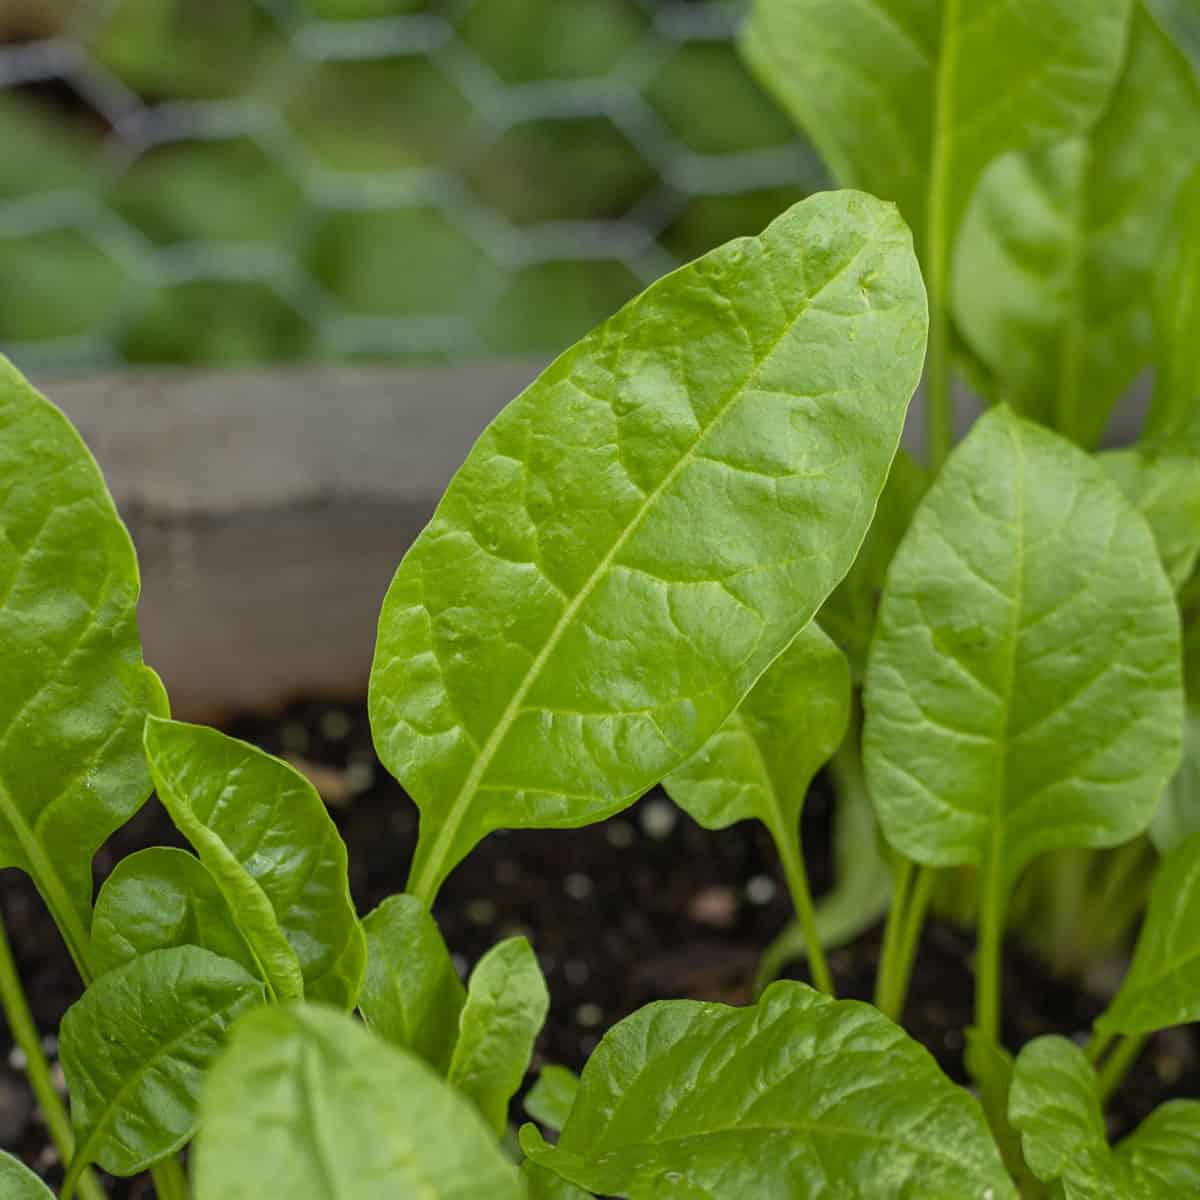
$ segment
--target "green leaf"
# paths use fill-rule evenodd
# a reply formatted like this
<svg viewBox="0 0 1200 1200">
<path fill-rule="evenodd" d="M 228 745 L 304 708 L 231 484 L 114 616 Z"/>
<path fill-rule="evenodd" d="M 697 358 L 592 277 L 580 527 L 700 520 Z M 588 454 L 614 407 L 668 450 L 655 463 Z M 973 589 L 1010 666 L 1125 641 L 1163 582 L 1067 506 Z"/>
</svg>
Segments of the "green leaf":
<svg viewBox="0 0 1200 1200">
<path fill-rule="evenodd" d="M 306 997 L 349 1008 L 355 1004 L 365 967 L 366 943 L 349 894 L 346 848 L 316 790 L 306 778 L 284 762 L 252 746 L 208 728 L 150 718 L 145 728 L 145 749 L 159 797 L 178 828 L 188 838 L 224 896 L 271 989 L 279 999 Z"/>
<path fill-rule="evenodd" d="M 417 1057 L 389 1045 L 346 1015 L 325 1007 L 289 1004 L 256 1012 L 238 1024 L 228 1049 L 211 1071 L 203 1102 L 202 1123 L 193 1151 L 195 1200 L 255 1200 L 276 1196 L 296 1200 L 391 1200 L 419 1196 L 425 1200 L 523 1200 L 524 1192 L 517 1168 L 506 1158 L 477 1112 Z"/>
<path fill-rule="evenodd" d="M 0 867 L 16 866 L 30 875 L 49 908 L 85 981 L 92 977 L 89 933 L 93 887 L 91 863 L 96 850 L 143 805 L 152 786 L 140 749 L 140 731 L 146 712 L 166 712 L 166 699 L 156 675 L 143 665 L 136 621 L 139 580 L 133 546 L 118 517 L 95 461 L 65 417 L 27 384 L 6 360 L 0 357 L 0 654 L 4 665 L 0 685 Z"/>
<path fill-rule="evenodd" d="M 889 574 L 866 680 L 864 748 L 867 778 L 887 840 L 908 857 L 932 866 L 980 865 L 1007 889 L 1030 859 L 1053 848 L 1114 846 L 1144 830 L 1178 761 L 1183 714 L 1178 615 L 1148 527 L 1097 462 L 1062 438 L 999 407 L 987 413 L 953 454 L 919 510 Z"/>
<path fill-rule="evenodd" d="M 994 1199 L 1015 1200 L 1016 1195 L 974 1099 L 943 1076 L 928 1053 L 867 1004 L 835 1001 L 802 985 L 784 981 L 769 988 L 758 1005 L 743 1009 L 686 1000 L 651 1003 L 608 1032 L 584 1069 L 579 1095 L 556 1147 L 547 1146 L 531 1124 L 522 1129 L 522 1144 L 530 1158 L 584 1188 L 639 1200 L 696 1200 L 703 1196 L 834 1196 L 867 1200 L 912 1196 L 928 1200 Z"/>
<path fill-rule="evenodd" d="M 211 875 L 196 857 L 178 848 L 154 847 L 134 853 L 121 861 L 103 885 L 96 901 L 92 927 L 93 960 L 97 974 L 103 974 L 151 951 L 184 945 L 198 946 L 235 962 L 257 977 L 260 973 L 256 959 L 237 928 L 230 909 Z"/>
<path fill-rule="evenodd" d="M 1139 4 L 1135 4 L 1129 51 L 1123 73 L 1101 118 L 1087 134 L 1039 152 L 1006 155 L 984 174 L 963 224 L 953 278 L 953 305 L 960 330 L 990 373 L 992 397 L 1090 447 L 1101 437 L 1114 404 L 1152 358 L 1154 279 L 1164 252 L 1174 200 L 1200 154 L 1200 86 L 1191 67 Z"/>
<path fill-rule="evenodd" d="M 1182 762 L 1157 809 L 1149 831 L 1149 836 L 1160 853 L 1166 854 L 1192 833 L 1200 833 L 1200 709 L 1193 705 L 1189 705 L 1185 722 Z"/>
<path fill-rule="evenodd" d="M 561 1066 L 551 1064 L 543 1067 L 536 1082 L 525 1097 L 524 1106 L 530 1117 L 542 1125 L 555 1131 L 560 1131 L 568 1118 L 579 1089 L 579 1078 L 573 1071 Z"/>
<path fill-rule="evenodd" d="M 1174 588 L 1179 591 L 1189 581 L 1200 556 L 1200 445 L 1193 451 L 1148 445 L 1100 454 L 1099 460 L 1132 504 L 1145 518 L 1153 533 L 1163 566 Z"/>
<path fill-rule="evenodd" d="M 1114 1150 L 1108 1145 L 1095 1073 L 1081 1050 L 1065 1038 L 1050 1035 L 1027 1043 L 1017 1060 L 1010 1101 L 1010 1120 L 1022 1132 L 1025 1158 L 1035 1177 L 1049 1184 L 1060 1180 L 1063 1200 L 1171 1200 L 1195 1193 L 1200 1186 L 1200 1101 L 1177 1101 L 1161 1106 Z"/>
<path fill-rule="evenodd" d="M 961 217 L 982 170 L 1004 152 L 1048 144 L 1084 129 L 1098 116 L 1120 67 L 1130 8 L 1129 0 L 1046 0 L 1036 5 L 997 0 L 756 0 L 740 41 L 743 55 L 764 85 L 808 133 L 841 184 L 860 188 L 896 202 L 913 231 L 924 266 L 948 261 Z"/>
<path fill-rule="evenodd" d="M 603 818 L 626 806 L 699 748 L 809 620 L 853 561 L 884 483 L 923 356 L 927 310 L 908 232 L 893 208 L 856 192 L 812 195 L 780 216 L 761 236 L 733 241 L 659 281 L 560 358 L 489 426 L 451 483 L 431 523 L 402 561 L 384 604 L 370 691 L 371 722 L 380 756 L 421 808 L 421 829 L 409 890 L 429 901 L 450 869 L 489 831 L 503 827 L 573 827 Z"/>
<path fill-rule="evenodd" d="M 527 1159 L 522 1163 L 521 1174 L 527 1189 L 529 1200 L 591 1200 L 591 1193 L 586 1192 L 548 1170 Z"/>
<path fill-rule="evenodd" d="M 467 996 L 436 923 L 424 904 L 413 896 L 399 895 L 386 899 L 363 920 L 368 950 L 366 974 L 358 1003 L 366 1023 L 388 1041 L 421 1057 L 442 1076 L 447 1073 L 459 1029 L 459 1017 Z"/>
<path fill-rule="evenodd" d="M 537 960 L 526 938 L 516 936 L 497 944 L 480 959 L 469 979 L 466 1002 L 460 1017 L 460 1031 L 448 1074 L 449 1082 L 473 1101 L 498 1136 L 507 1124 L 508 1104 L 523 1079 L 531 1058 L 534 1042 L 545 1021 L 549 1005 L 548 992 Z"/>
<path fill-rule="evenodd" d="M 4 1151 L 0 1151 L 0 1195 L 6 1200 L 54 1200 L 53 1194 L 43 1181 L 26 1167 L 16 1158 Z"/>
<path fill-rule="evenodd" d="M 868 534 L 850 571 L 826 601 L 818 616 L 820 625 L 848 656 L 856 682 L 861 680 L 865 672 L 867 656 L 887 571 L 918 504 L 930 484 L 928 473 L 902 448 L 895 459 Z"/>
<path fill-rule="evenodd" d="M 195 1130 L 199 1094 L 207 1067 L 216 1058 L 237 1015 L 265 1001 L 265 985 L 237 964 L 192 945 L 147 952 L 97 979 L 63 1017 L 60 1033 L 60 1054 L 69 1089 L 77 1144 L 70 1175 L 74 1177 L 93 1160 L 115 1175 L 132 1175 L 183 1145 Z"/>
<path fill-rule="evenodd" d="M 1154 312 L 1157 374 L 1151 409 L 1147 422 L 1148 434 L 1166 438 L 1184 438 L 1194 447 L 1200 444 L 1200 350 L 1195 333 L 1200 327 L 1200 169 L 1195 170 L 1184 188 L 1176 205 L 1170 241 L 1163 256 Z M 1197 10 L 1197 29 L 1200 33 L 1200 9 Z"/>
<path fill-rule="evenodd" d="M 1159 866 L 1132 964 L 1115 999 L 1096 1023 L 1096 1029 L 1103 1034 L 1141 1035 L 1174 1025 L 1200 1021 L 1200 833 L 1192 835 L 1175 848 Z"/>
</svg>

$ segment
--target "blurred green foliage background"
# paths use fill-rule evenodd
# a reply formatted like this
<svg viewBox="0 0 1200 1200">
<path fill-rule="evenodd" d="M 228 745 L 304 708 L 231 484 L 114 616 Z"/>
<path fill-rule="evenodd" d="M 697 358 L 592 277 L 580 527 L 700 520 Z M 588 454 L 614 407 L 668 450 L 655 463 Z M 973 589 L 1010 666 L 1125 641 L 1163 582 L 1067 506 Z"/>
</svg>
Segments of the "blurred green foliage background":
<svg viewBox="0 0 1200 1200">
<path fill-rule="evenodd" d="M 715 0 L 0 0 L 0 347 L 30 368 L 88 368 L 121 361 L 226 364 L 296 359 L 387 360 L 553 352 L 567 345 L 653 278 L 729 237 L 756 231 L 789 203 L 826 182 L 815 154 L 744 72 L 731 40 L 743 5 Z"/>
</svg>

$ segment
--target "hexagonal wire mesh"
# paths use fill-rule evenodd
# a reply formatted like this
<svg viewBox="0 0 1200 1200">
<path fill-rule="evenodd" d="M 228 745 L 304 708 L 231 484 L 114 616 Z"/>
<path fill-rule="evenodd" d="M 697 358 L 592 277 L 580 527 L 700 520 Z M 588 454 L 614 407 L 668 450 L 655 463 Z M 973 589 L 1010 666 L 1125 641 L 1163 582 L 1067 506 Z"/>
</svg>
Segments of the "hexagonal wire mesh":
<svg viewBox="0 0 1200 1200">
<path fill-rule="evenodd" d="M 559 350 L 656 276 L 733 235 L 753 231 L 826 178 L 814 153 L 744 72 L 731 41 L 743 4 L 711 0 L 0 0 L 0 347 L 26 367 L 63 369 L 130 361 L 221 363 L 309 358 L 435 358 Z"/>
</svg>

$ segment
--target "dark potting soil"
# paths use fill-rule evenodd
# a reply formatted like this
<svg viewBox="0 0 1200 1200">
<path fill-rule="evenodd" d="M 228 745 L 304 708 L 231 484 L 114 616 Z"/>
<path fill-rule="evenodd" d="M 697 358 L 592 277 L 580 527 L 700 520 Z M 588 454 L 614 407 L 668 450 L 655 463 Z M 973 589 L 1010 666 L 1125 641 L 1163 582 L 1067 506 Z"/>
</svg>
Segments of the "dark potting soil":
<svg viewBox="0 0 1200 1200">
<path fill-rule="evenodd" d="M 463 973 L 497 940 L 517 933 L 530 936 L 546 974 L 553 1005 L 533 1063 L 558 1062 L 578 1070 L 607 1027 L 648 1001 L 678 996 L 747 1004 L 759 953 L 790 918 L 790 906 L 769 837 L 757 823 L 745 822 L 719 833 L 700 829 L 657 791 L 615 818 L 583 830 L 510 832 L 492 835 L 448 878 L 435 910 L 439 923 Z M 362 913 L 403 887 L 416 834 L 417 810 L 374 758 L 364 707 L 303 700 L 276 717 L 239 716 L 226 723 L 227 731 L 288 758 L 314 779 L 349 845 L 352 892 Z M 962 1082 L 962 1029 L 972 1021 L 971 935 L 935 919 L 926 926 L 904 1020 L 909 1031 L 929 1048 L 950 1076 Z M 38 897 L 23 874 L 0 871 L 0 903 L 39 1029 L 52 1031 L 80 991 L 73 967 Z M 1005 1040 L 1013 1048 L 1042 1033 L 1082 1034 L 1103 1006 L 1103 999 L 1053 977 L 1039 961 L 1010 942 L 1004 969 Z M 1200 1096 L 1200 1039 L 1190 1027 L 1155 1036 L 1109 1110 L 1113 1135 L 1124 1133 L 1165 1098 Z M 21 1155 L 54 1185 L 62 1176 L 10 1041 L 0 1024 L 0 1146 Z M 870 1000 L 882 938 L 879 927 L 829 957 L 839 996 Z M 150 844 L 182 844 L 157 802 L 153 801 L 96 856 L 98 880 L 129 852 Z M 830 801 L 820 778 L 806 803 L 803 833 L 813 888 L 818 894 L 830 885 Z M 152 1193 L 144 1180 L 114 1182 L 113 1197 L 137 1200 Z"/>
</svg>

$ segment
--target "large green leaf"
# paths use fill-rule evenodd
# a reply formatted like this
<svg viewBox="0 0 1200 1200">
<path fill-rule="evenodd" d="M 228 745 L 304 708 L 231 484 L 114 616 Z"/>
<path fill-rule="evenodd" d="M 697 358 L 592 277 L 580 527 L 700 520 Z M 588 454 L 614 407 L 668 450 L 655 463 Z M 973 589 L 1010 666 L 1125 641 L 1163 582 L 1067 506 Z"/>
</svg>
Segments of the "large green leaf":
<svg viewBox="0 0 1200 1200">
<path fill-rule="evenodd" d="M 394 1200 L 415 1196 L 429 1200 L 523 1200 L 524 1191 L 516 1168 L 505 1156 L 478 1113 L 421 1060 L 386 1043 L 346 1015 L 325 1007 L 291 1004 L 256 1012 L 238 1024 L 228 1049 L 213 1069 L 203 1098 L 202 1125 L 193 1151 L 195 1200 L 261 1200 L 266 1196 L 291 1200 Z"/>
<path fill-rule="evenodd" d="M 1178 614 L 1149 529 L 1097 462 L 1062 438 L 999 407 L 982 417 L 924 499 L 889 574 L 866 680 L 864 748 L 867 777 L 886 837 L 902 853 L 929 866 L 981 865 L 1003 890 L 1034 856 L 1057 847 L 1115 845 L 1145 829 L 1179 758 L 1183 711 Z"/>
<path fill-rule="evenodd" d="M 195 1130 L 199 1095 L 206 1070 L 218 1054 L 237 1015 L 265 1001 L 265 985 L 239 965 L 192 945 L 149 952 L 98 978 L 64 1016 L 60 1032 L 60 1054 L 69 1089 L 77 1143 L 71 1174 L 75 1177 L 85 1164 L 95 1161 L 115 1175 L 132 1175 L 183 1145 Z"/>
<path fill-rule="evenodd" d="M 145 748 L 158 794 L 179 830 L 189 839 L 224 896 L 269 985 L 280 1000 L 305 996 L 350 1009 L 356 1001 L 365 968 L 366 944 L 349 892 L 346 848 L 316 790 L 306 778 L 288 764 L 252 746 L 208 728 L 151 718 L 145 728 Z"/>
<path fill-rule="evenodd" d="M 1100 112 L 1121 64 L 1130 0 L 1048 0 L 1035 4 L 1010 0 L 757 0 L 741 38 L 742 51 L 759 79 L 806 130 L 840 181 L 897 202 L 914 232 L 923 264 L 940 275 L 971 193 L 983 169 L 1000 154 L 1058 140 L 1086 128 Z"/>
<path fill-rule="evenodd" d="M 26 1167 L 17 1159 L 4 1151 L 0 1151 L 0 1195 L 6 1200 L 54 1200 L 53 1194 L 43 1181 Z"/>
<path fill-rule="evenodd" d="M 149 951 L 183 945 L 199 946 L 240 964 L 253 975 L 260 975 L 257 961 L 238 929 L 226 901 L 209 872 L 196 857 L 178 848 L 154 847 L 134 853 L 121 861 L 103 885 L 97 898 L 92 925 L 93 960 L 97 974 L 104 974 Z"/>
<path fill-rule="evenodd" d="M 7 361 L 0 357 L 0 697 L 0 866 L 17 866 L 29 874 L 48 905 L 85 980 L 92 976 L 89 935 L 93 886 L 91 862 L 98 847 L 144 803 L 151 782 L 140 750 L 140 731 L 146 712 L 166 712 L 166 700 L 156 676 L 143 665 L 136 620 L 139 581 L 134 550 L 92 457 L 64 416 L 26 383 Z"/>
<path fill-rule="evenodd" d="M 1096 1023 L 1098 1032 L 1140 1035 L 1174 1025 L 1200 1020 L 1200 833 L 1193 834 L 1177 846 L 1160 865 L 1132 964 L 1114 1001 Z"/>
<path fill-rule="evenodd" d="M 426 906 L 413 896 L 398 895 L 387 898 L 363 920 L 368 950 L 367 969 L 358 1003 L 366 1023 L 386 1040 L 421 1057 L 443 1076 L 448 1071 L 459 1029 L 459 1020 L 466 994 L 437 925 Z"/>
<path fill-rule="evenodd" d="M 1026 1044 L 1017 1060 L 1010 1100 L 1010 1120 L 1021 1131 L 1026 1162 L 1039 1180 L 1060 1185 L 1054 1195 L 1067 1200 L 1174 1200 L 1200 1191 L 1200 1101 L 1177 1101 L 1161 1106 L 1114 1150 L 1108 1144 L 1095 1073 L 1083 1052 L 1067 1039 L 1051 1035 Z"/>
<path fill-rule="evenodd" d="M 834 1000 L 794 982 L 777 982 L 756 1006 L 742 1009 L 689 1001 L 651 1003 L 608 1032 L 584 1069 L 579 1093 L 556 1148 L 542 1142 L 533 1125 L 522 1129 L 522 1145 L 533 1160 L 591 1191 L 643 1200 L 696 1200 L 700 1197 L 844 1197 L 848 1200 L 962 1200 L 966 1197 L 1008 1200 L 1016 1195 L 975 1100 L 944 1077 L 928 1053 L 867 1004 Z"/>
<path fill-rule="evenodd" d="M 448 1073 L 449 1082 L 474 1102 L 497 1135 L 506 1128 L 509 1102 L 520 1085 L 531 1059 L 534 1042 L 544 1023 L 549 1007 L 549 995 L 536 957 L 525 937 L 514 937 L 497 944 L 481 958 L 470 977 L 466 1002 L 460 1017 L 460 1032 Z"/>
<path fill-rule="evenodd" d="M 1164 251 L 1174 200 L 1200 154 L 1200 84 L 1188 63 L 1138 3 L 1135 7 L 1128 60 L 1102 118 L 1086 134 L 1043 151 L 1009 155 L 993 164 L 982 178 L 964 222 L 955 263 L 953 294 L 955 315 L 969 345 L 991 373 L 990 394 L 1085 445 L 1093 446 L 1104 429 L 1114 404 L 1152 355 L 1154 279 Z"/>
<path fill-rule="evenodd" d="M 1166 854 L 1192 833 L 1200 833 L 1200 709 L 1189 703 L 1184 729 L 1183 757 L 1180 765 L 1156 811 L 1148 833 L 1155 846 L 1161 853 Z"/>
<path fill-rule="evenodd" d="M 421 808 L 421 828 L 409 889 L 429 901 L 447 873 L 488 831 L 505 826 L 578 826 L 620 810 L 699 748 L 814 613 L 854 560 L 887 475 L 925 349 L 926 303 L 907 230 L 892 207 L 860 193 L 817 194 L 791 208 L 758 237 L 735 240 L 659 281 L 560 358 L 489 426 L 451 483 L 432 521 L 402 561 L 384 604 L 370 690 L 371 719 L 379 755 Z"/>
</svg>

